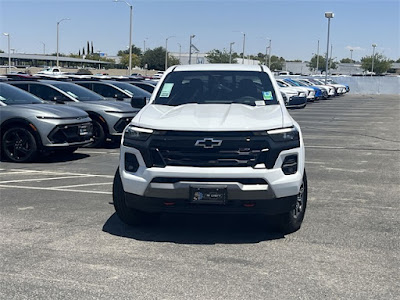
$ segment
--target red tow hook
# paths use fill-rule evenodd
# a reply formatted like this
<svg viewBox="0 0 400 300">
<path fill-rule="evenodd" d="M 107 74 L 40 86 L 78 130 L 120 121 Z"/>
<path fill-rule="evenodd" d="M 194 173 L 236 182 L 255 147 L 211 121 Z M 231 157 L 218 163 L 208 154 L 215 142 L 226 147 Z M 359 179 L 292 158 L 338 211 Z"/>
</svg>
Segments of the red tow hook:
<svg viewBox="0 0 400 300">
<path fill-rule="evenodd" d="M 165 201 L 164 204 L 166 206 L 171 206 L 175 205 L 175 202 L 169 202 Z"/>
<path fill-rule="evenodd" d="M 253 202 L 247 202 L 242 205 L 245 207 L 254 207 L 255 205 L 255 203 Z"/>
</svg>

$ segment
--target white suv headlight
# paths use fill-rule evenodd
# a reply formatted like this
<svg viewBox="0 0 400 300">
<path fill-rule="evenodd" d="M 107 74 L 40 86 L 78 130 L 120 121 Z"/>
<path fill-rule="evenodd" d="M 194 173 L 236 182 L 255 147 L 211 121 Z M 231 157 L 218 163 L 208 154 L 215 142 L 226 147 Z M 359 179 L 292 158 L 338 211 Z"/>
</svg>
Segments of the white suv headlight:
<svg viewBox="0 0 400 300">
<path fill-rule="evenodd" d="M 299 134 L 298 130 L 295 127 L 291 127 L 289 128 L 275 129 L 267 131 L 268 135 L 276 142 L 282 142 L 299 140 Z"/>
<path fill-rule="evenodd" d="M 126 127 L 124 134 L 124 139 L 127 140 L 145 141 L 146 140 L 150 137 L 153 132 L 153 130 L 151 129 L 144 128 L 133 126 L 135 125 L 130 125 Z"/>
</svg>

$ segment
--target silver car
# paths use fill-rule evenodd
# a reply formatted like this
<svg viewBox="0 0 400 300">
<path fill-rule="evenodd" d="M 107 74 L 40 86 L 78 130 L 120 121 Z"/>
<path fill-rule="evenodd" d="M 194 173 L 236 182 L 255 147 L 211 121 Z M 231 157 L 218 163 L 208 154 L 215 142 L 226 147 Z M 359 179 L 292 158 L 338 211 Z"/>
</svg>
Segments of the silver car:
<svg viewBox="0 0 400 300">
<path fill-rule="evenodd" d="M 120 139 L 123 131 L 126 126 L 137 113 L 139 109 L 133 107 L 128 103 L 120 101 L 113 101 L 107 100 L 99 94 L 93 92 L 88 89 L 73 83 L 53 80 L 37 80 L 23 81 L 20 80 L 16 81 L 9 81 L 10 84 L 23 89 L 47 101 L 52 101 L 59 104 L 65 104 L 69 106 L 77 107 L 86 111 L 89 115 L 93 122 L 93 127 L 94 141 L 90 147 L 99 147 L 103 145 L 107 138 L 115 140 Z"/>
<path fill-rule="evenodd" d="M 22 90 L 7 84 L 0 82 L 0 127 L 1 149 L 1 159 L 5 158 L 14 162 L 25 162 L 32 161 L 40 152 L 44 152 L 50 150 L 57 150 L 71 153 L 81 146 L 88 144 L 92 142 L 92 125 L 91 120 L 86 112 L 80 109 L 72 107 L 57 106 L 52 104 L 47 104 L 38 98 Z"/>
</svg>

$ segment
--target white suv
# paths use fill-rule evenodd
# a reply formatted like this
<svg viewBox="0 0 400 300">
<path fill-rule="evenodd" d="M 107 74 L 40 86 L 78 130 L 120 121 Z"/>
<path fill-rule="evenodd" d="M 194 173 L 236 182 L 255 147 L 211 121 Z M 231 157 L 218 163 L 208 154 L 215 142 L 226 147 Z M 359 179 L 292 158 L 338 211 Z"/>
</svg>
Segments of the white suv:
<svg viewBox="0 0 400 300">
<path fill-rule="evenodd" d="M 263 66 L 229 64 L 175 66 L 168 69 L 154 91 L 149 103 L 139 112 L 125 129 L 121 143 L 119 167 L 114 178 L 113 199 L 116 213 L 123 222 L 132 225 L 143 223 L 163 213 L 214 213 L 265 214 L 276 223 L 281 231 L 288 233 L 298 230 L 303 220 L 307 201 L 307 183 L 305 171 L 305 151 L 300 128 L 287 111 L 277 84 L 269 69 Z"/>
</svg>

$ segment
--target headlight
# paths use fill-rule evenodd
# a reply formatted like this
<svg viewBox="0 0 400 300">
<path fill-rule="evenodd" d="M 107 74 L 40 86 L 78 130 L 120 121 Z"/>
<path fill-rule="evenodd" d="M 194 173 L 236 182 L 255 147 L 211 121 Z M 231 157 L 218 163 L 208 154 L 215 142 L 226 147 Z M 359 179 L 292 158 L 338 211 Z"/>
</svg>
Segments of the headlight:
<svg viewBox="0 0 400 300">
<path fill-rule="evenodd" d="M 151 135 L 153 132 L 153 130 L 152 129 L 142 128 L 131 125 L 130 125 L 126 127 L 124 134 L 124 139 L 127 140 L 133 140 L 144 141 L 148 139 Z"/>
<path fill-rule="evenodd" d="M 276 129 L 267 131 L 268 135 L 276 142 L 280 142 L 293 141 L 299 140 L 299 133 L 295 127 L 292 127 L 288 128 Z"/>
<path fill-rule="evenodd" d="M 36 118 L 41 119 L 60 119 L 60 117 L 56 117 L 42 116 L 36 116 Z"/>
<path fill-rule="evenodd" d="M 301 97 L 306 97 L 306 94 L 303 92 L 299 92 L 298 96 Z"/>
</svg>

